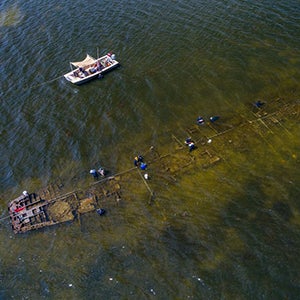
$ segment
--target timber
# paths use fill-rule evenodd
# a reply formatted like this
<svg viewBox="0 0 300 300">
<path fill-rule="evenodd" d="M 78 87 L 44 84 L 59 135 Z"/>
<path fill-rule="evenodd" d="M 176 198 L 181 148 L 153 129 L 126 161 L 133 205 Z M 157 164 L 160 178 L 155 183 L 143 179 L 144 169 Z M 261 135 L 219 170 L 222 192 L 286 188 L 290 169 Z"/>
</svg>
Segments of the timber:
<svg viewBox="0 0 300 300">
<path fill-rule="evenodd" d="M 277 151 L 267 137 L 276 133 L 276 126 L 291 136 L 293 135 L 285 125 L 286 120 L 295 120 L 297 125 L 300 115 L 300 107 L 299 100 L 295 100 L 288 103 L 282 99 L 278 99 L 255 112 L 248 110 L 248 119 L 243 112 L 242 120 L 238 117 L 232 118 L 230 128 L 228 128 L 228 123 L 222 125 L 222 119 L 215 124 L 209 126 L 193 124 L 184 130 L 184 134 L 176 136 L 170 131 L 171 140 L 173 144 L 167 153 L 160 154 L 153 145 L 143 155 L 149 169 L 150 180 L 145 180 L 143 174 L 144 170 L 139 170 L 136 166 L 109 177 L 105 177 L 90 184 L 86 190 L 75 190 L 65 193 L 63 191 L 63 184 L 53 184 L 34 193 L 26 193 L 9 202 L 8 211 L 14 233 L 22 233 L 32 230 L 72 221 L 79 220 L 81 215 L 94 211 L 101 207 L 114 203 L 118 205 L 123 198 L 131 198 L 133 189 L 141 191 L 143 185 L 146 193 L 150 193 L 150 205 L 159 193 L 154 189 L 171 184 L 178 184 L 177 177 L 189 173 L 196 168 L 205 170 L 217 166 L 226 160 L 222 151 L 226 147 L 232 147 L 237 151 L 246 152 L 248 148 L 246 143 L 249 135 L 255 135 L 274 151 Z M 196 149 L 190 152 L 184 142 L 188 135 L 196 142 Z M 237 111 L 236 116 L 240 115 Z"/>
</svg>

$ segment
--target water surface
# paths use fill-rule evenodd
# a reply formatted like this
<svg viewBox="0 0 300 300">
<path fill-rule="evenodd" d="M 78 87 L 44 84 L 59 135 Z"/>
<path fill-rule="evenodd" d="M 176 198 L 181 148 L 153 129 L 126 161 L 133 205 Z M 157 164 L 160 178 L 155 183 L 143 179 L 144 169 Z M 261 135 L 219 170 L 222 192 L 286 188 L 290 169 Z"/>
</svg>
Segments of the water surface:
<svg viewBox="0 0 300 300">
<path fill-rule="evenodd" d="M 153 144 L 161 155 L 172 153 L 177 147 L 174 137 L 182 142 L 189 134 L 187 128 L 193 126 L 199 114 L 207 120 L 210 115 L 221 115 L 218 131 L 254 119 L 252 103 L 261 98 L 270 110 L 278 98 L 282 99 L 280 103 L 299 103 L 300 1 L 158 1 L 65 1 L 6 1 L 0 3 L 0 85 L 1 105 L 0 132 L 1 136 L 0 201 L 2 218 L 7 215 L 7 203 L 25 189 L 33 191 L 59 179 L 64 182 L 66 190 L 73 190 L 92 182 L 88 170 L 101 164 L 113 174 L 132 168 L 135 154 L 147 152 Z M 110 203 L 107 216 L 101 218 L 93 213 L 83 216 L 80 221 L 22 235 L 13 235 L 8 219 L 2 220 L 0 230 L 1 298 L 41 299 L 87 299 L 91 298 L 124 299 L 284 299 L 297 299 L 300 291 L 298 250 L 300 245 L 299 232 L 299 111 L 293 116 L 284 117 L 269 130 L 261 123 L 257 128 L 246 126 L 215 138 L 205 149 L 201 145 L 194 153 L 195 163 L 175 174 L 175 178 L 161 178 L 149 169 L 152 178 L 149 184 L 156 194 L 155 200 L 149 206 L 149 192 L 137 173 L 133 173 L 122 203 Z M 80 87 L 71 85 L 61 76 L 69 70 L 69 62 L 83 59 L 87 53 L 97 56 L 97 50 L 101 55 L 113 50 L 122 66 L 100 79 Z M 219 163 L 207 169 L 199 159 L 199 152 L 206 149 L 222 159 Z M 203 135 L 213 136 L 215 131 L 205 125 Z"/>
</svg>

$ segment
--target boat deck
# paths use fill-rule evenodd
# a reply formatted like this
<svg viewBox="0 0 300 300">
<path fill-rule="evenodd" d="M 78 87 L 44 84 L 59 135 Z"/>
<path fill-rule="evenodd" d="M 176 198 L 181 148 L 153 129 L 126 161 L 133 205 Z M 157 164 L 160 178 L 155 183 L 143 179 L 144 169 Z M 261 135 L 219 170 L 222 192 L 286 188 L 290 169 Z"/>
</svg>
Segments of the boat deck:
<svg viewBox="0 0 300 300">
<path fill-rule="evenodd" d="M 112 59 L 106 55 L 100 58 L 94 60 L 93 62 L 82 67 L 79 67 L 74 70 L 71 71 L 64 75 L 65 79 L 74 84 L 80 85 L 100 76 L 106 73 L 119 66 L 119 62 L 117 61 L 118 60 Z"/>
</svg>

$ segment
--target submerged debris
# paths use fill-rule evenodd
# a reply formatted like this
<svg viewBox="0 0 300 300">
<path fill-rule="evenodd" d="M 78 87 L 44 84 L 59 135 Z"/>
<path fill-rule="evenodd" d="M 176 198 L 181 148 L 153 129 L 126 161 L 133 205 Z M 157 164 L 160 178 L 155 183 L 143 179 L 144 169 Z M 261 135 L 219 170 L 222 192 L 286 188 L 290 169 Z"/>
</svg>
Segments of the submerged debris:
<svg viewBox="0 0 300 300">
<path fill-rule="evenodd" d="M 23 194 L 9 203 L 8 207 L 9 215 L 11 220 L 12 228 L 15 233 L 22 233 L 31 230 L 49 226 L 69 221 L 72 221 L 81 214 L 96 210 L 99 205 L 99 201 L 114 195 L 116 200 L 120 200 L 120 187 L 115 177 L 109 177 L 106 181 L 100 182 L 97 185 L 85 192 L 79 191 L 74 191 L 60 196 L 56 196 L 60 189 L 59 186 L 53 185 L 36 193 Z M 103 214 L 104 210 L 100 212 Z"/>
<path fill-rule="evenodd" d="M 201 126 L 195 124 L 186 129 L 185 137 L 177 137 L 173 134 L 174 147 L 171 153 L 162 155 L 152 146 L 145 153 L 147 165 L 144 161 L 144 157 L 138 155 L 134 160 L 134 167 L 111 177 L 105 177 L 105 173 L 101 174 L 99 168 L 98 172 L 94 169 L 90 171 L 96 181 L 85 191 L 78 190 L 64 194 L 62 192 L 62 184 L 55 184 L 34 193 L 23 192 L 21 196 L 11 201 L 8 206 L 9 215 L 14 233 L 20 233 L 69 221 L 79 218 L 81 214 L 96 211 L 100 216 L 106 212 L 101 206 L 108 199 L 115 200 L 117 205 L 125 193 L 136 188 L 137 180 L 142 180 L 145 191 L 150 193 L 150 204 L 154 199 L 156 194 L 153 190 L 151 185 L 162 181 L 165 185 L 176 183 L 178 174 L 184 175 L 184 171 L 193 168 L 196 164 L 204 169 L 210 168 L 223 161 L 220 150 L 216 145 L 230 146 L 241 152 L 247 150 L 243 144 L 243 140 L 247 137 L 246 129 L 262 138 L 268 134 L 273 134 L 272 128 L 278 126 L 290 135 L 288 130 L 282 123 L 288 118 L 300 118 L 300 108 L 299 103 L 286 104 L 277 99 L 273 106 L 268 105 L 269 110 L 267 111 L 261 107 L 256 113 L 251 112 L 252 119 L 233 119 L 231 125 L 225 124 L 220 121 L 217 128 L 213 128 L 213 123 Z M 235 139 L 230 133 L 234 130 L 238 130 L 239 139 Z M 189 148 L 192 142 L 192 151 L 186 151 L 186 144 Z M 133 179 L 133 173 L 137 175 L 137 179 Z M 100 172 L 101 180 L 97 180 Z M 190 136 L 185 141 L 186 136 Z"/>
</svg>

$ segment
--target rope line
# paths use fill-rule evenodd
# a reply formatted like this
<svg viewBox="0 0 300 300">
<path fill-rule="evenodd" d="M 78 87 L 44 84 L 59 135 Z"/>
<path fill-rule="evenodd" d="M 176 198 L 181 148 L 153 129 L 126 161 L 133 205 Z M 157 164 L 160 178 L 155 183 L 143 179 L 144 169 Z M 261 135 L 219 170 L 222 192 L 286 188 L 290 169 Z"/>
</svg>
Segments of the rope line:
<svg viewBox="0 0 300 300">
<path fill-rule="evenodd" d="M 10 217 L 8 214 L 7 216 L 6 216 L 2 218 L 0 218 L 0 223 L 3 219 L 4 220 Z"/>
<path fill-rule="evenodd" d="M 38 87 L 49 83 L 57 80 L 63 77 L 63 75 L 60 76 L 53 79 L 39 84 L 32 86 L 28 87 L 32 89 L 33 89 Z"/>
</svg>

